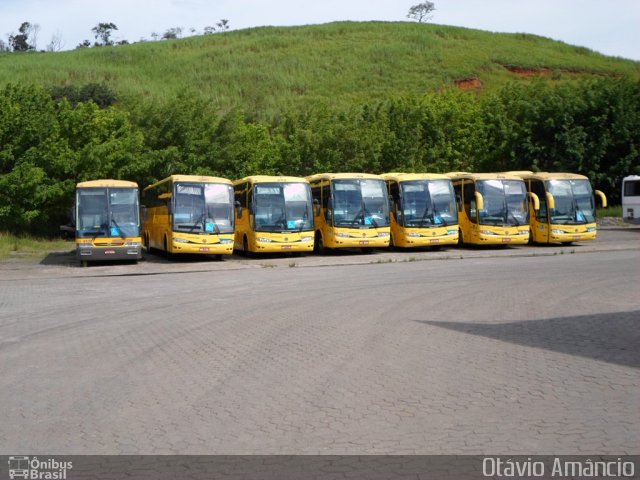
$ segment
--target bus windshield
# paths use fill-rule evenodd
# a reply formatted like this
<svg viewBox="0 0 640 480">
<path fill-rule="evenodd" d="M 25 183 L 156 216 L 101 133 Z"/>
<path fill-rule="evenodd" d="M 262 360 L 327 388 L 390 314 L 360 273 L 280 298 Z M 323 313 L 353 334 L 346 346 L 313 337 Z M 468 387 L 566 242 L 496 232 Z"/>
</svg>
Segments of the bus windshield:
<svg viewBox="0 0 640 480">
<path fill-rule="evenodd" d="M 439 226 L 457 225 L 457 214 L 455 200 L 451 182 L 447 180 L 416 180 L 402 182 L 402 212 L 404 219 L 404 226 L 411 227 Z"/>
<path fill-rule="evenodd" d="M 551 210 L 551 215 L 550 222 L 554 224 L 582 224 L 595 222 L 595 203 L 592 191 L 591 186 L 588 180 L 551 180 L 547 182 L 547 188 L 554 198 L 555 204 L 555 208 Z"/>
<path fill-rule="evenodd" d="M 208 234 L 229 233 L 233 232 L 234 211 L 233 206 L 233 189 L 231 185 L 214 183 L 182 183 L 175 183 L 174 202 L 174 221 L 173 230 L 179 232 Z"/>
<path fill-rule="evenodd" d="M 477 182 L 478 191 L 482 194 L 484 201 L 484 208 L 480 211 L 479 220 L 481 224 L 494 225 L 513 225 L 518 226 L 529 223 L 528 209 L 525 185 L 523 181 L 515 180 L 497 180 L 481 180 Z"/>
<path fill-rule="evenodd" d="M 333 202 L 334 226 L 341 226 L 365 228 L 389 227 L 389 216 L 388 195 L 384 181 L 375 179 L 354 179 L 352 180 L 333 180 Z"/>
<path fill-rule="evenodd" d="M 309 230 L 313 229 L 312 218 L 312 208 L 310 188 L 308 184 L 302 183 L 261 183 L 254 186 L 255 230 L 267 232 L 278 231 L 296 231 Z"/>
<path fill-rule="evenodd" d="M 134 188 L 84 188 L 77 191 L 77 207 L 78 216 L 76 230 L 78 238 L 113 237 L 134 237 L 139 236 L 139 219 L 138 190 Z"/>
</svg>

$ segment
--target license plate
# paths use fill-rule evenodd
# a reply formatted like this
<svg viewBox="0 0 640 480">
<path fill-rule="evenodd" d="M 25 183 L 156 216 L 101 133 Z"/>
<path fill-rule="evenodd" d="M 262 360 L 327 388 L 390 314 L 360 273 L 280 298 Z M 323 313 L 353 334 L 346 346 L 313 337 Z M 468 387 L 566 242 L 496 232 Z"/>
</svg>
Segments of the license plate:
<svg viewBox="0 0 640 480">
<path fill-rule="evenodd" d="M 211 249 L 208 247 L 200 247 L 199 250 L 201 252 L 207 252 Z"/>
<path fill-rule="evenodd" d="M 291 245 L 283 245 L 280 247 L 284 250 L 287 250 L 292 248 Z"/>
<path fill-rule="evenodd" d="M 432 244 L 436 244 L 439 243 L 439 239 L 430 239 L 430 243 Z"/>
<path fill-rule="evenodd" d="M 369 243 L 369 241 L 365 240 L 361 240 L 360 242 L 359 240 L 359 245 L 368 245 Z"/>
<path fill-rule="evenodd" d="M 503 238 L 502 241 L 503 243 L 507 243 L 511 242 L 511 238 Z"/>
<path fill-rule="evenodd" d="M 105 250 L 104 254 L 105 253 L 107 255 L 115 254 L 117 252 L 114 250 Z"/>
</svg>

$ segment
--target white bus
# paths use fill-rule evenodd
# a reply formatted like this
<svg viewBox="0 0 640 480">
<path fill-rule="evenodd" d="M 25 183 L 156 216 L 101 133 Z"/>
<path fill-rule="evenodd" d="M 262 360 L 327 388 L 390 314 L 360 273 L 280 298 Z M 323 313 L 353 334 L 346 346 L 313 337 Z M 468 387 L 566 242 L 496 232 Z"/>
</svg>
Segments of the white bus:
<svg viewBox="0 0 640 480">
<path fill-rule="evenodd" d="M 636 175 L 633 175 L 623 178 L 622 185 L 622 216 L 624 222 L 634 224 L 640 224 L 640 176 Z"/>
</svg>

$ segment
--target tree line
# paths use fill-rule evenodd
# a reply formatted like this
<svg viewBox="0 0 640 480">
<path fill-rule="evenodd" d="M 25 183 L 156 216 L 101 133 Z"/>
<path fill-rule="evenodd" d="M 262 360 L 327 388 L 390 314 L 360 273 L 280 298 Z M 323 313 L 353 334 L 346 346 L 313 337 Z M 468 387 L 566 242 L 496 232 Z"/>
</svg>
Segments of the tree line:
<svg viewBox="0 0 640 480">
<path fill-rule="evenodd" d="M 0 39 L 0 52 L 26 52 L 37 51 L 38 37 L 40 30 L 40 25 L 24 21 L 20 26 L 17 34 L 13 33 L 7 36 L 7 42 Z M 94 43 L 87 39 L 79 43 L 75 49 L 107 46 L 126 45 L 130 43 L 127 39 L 114 40 L 111 36 L 119 29 L 114 22 L 100 22 L 90 29 L 94 36 Z M 150 38 L 154 41 L 181 38 L 186 31 L 191 35 L 198 35 L 198 31 L 192 27 L 187 30 L 182 27 L 171 27 L 162 34 L 153 31 Z M 202 32 L 204 36 L 229 30 L 230 24 L 228 19 L 222 19 L 213 26 L 205 26 Z M 44 49 L 49 52 L 60 51 L 64 48 L 64 41 L 60 33 L 55 33 Z M 142 38 L 138 42 L 144 42 L 149 40 Z"/>
<path fill-rule="evenodd" d="M 302 176 L 325 171 L 355 171 L 377 173 L 392 171 L 423 172 L 533 170 L 538 171 L 566 171 L 588 175 L 595 187 L 606 192 L 613 204 L 618 201 L 621 176 L 640 173 L 640 81 L 607 78 L 562 84 L 541 81 L 530 84 L 512 84 L 485 96 L 453 90 L 418 96 L 377 100 L 342 110 L 318 104 L 299 111 L 283 111 L 267 120 L 253 112 L 234 110 L 220 115 L 206 102 L 185 95 L 165 102 L 142 102 L 125 106 L 117 103 L 117 96 L 102 84 L 52 90 L 34 86 L 6 85 L 0 92 L 0 228 L 16 233 L 56 234 L 58 225 L 66 222 L 76 182 L 100 178 L 116 178 L 136 181 L 142 188 L 173 173 L 215 175 L 235 179 L 252 174 L 282 174 Z"/>
</svg>

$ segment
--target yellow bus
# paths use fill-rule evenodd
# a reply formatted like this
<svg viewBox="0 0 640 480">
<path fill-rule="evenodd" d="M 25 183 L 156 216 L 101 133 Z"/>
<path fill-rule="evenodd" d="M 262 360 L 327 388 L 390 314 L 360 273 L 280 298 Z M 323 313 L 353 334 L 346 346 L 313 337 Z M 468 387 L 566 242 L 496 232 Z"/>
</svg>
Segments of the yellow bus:
<svg viewBox="0 0 640 480">
<path fill-rule="evenodd" d="M 533 193 L 532 200 L 537 197 L 538 205 L 532 205 L 533 214 L 531 220 L 531 241 L 537 243 L 558 243 L 569 244 L 573 242 L 595 240 L 597 235 L 596 220 L 596 208 L 593 191 L 589 179 L 585 176 L 569 173 L 555 173 L 520 171 L 510 173 L 521 177 L 525 182 L 528 192 Z M 607 199 L 603 192 L 596 190 L 595 194 L 599 196 L 603 206 L 607 206 Z"/>
<path fill-rule="evenodd" d="M 325 248 L 360 248 L 365 252 L 377 247 L 388 247 L 390 239 L 389 201 L 384 179 L 379 175 L 356 173 L 324 173 L 307 177 L 310 183 L 314 204 L 316 251 L 320 252 Z"/>
<path fill-rule="evenodd" d="M 82 182 L 76 184 L 76 192 L 74 209 L 76 254 L 80 262 L 111 260 L 131 260 L 138 261 L 141 257 L 141 244 L 139 210 L 139 192 L 137 183 L 127 181 L 106 179 Z"/>
<path fill-rule="evenodd" d="M 527 192 L 524 181 L 518 176 L 500 173 L 480 173 L 452 172 L 447 174 L 452 180 L 458 206 L 459 225 L 460 233 L 459 244 L 489 245 L 527 244 L 529 240 L 529 213 L 527 197 Z"/>
<path fill-rule="evenodd" d="M 172 175 L 144 189 L 142 195 L 143 236 L 146 249 L 156 248 L 171 254 L 185 253 L 190 254 L 229 255 L 233 253 L 234 219 L 234 207 L 232 183 L 228 179 L 210 176 Z"/>
<path fill-rule="evenodd" d="M 258 253 L 292 252 L 313 252 L 313 211 L 309 184 L 304 178 L 285 176 L 268 176 L 262 175 L 246 177 L 233 182 L 236 205 L 236 219 L 235 248 L 242 250 L 245 254 Z"/>
<path fill-rule="evenodd" d="M 458 228 L 458 215 L 452 183 L 450 178 L 443 174 L 388 173 L 382 175 L 386 182 L 390 200 L 391 212 L 391 230 L 390 245 L 401 247 L 424 247 L 457 244 L 459 235 Z"/>
</svg>

